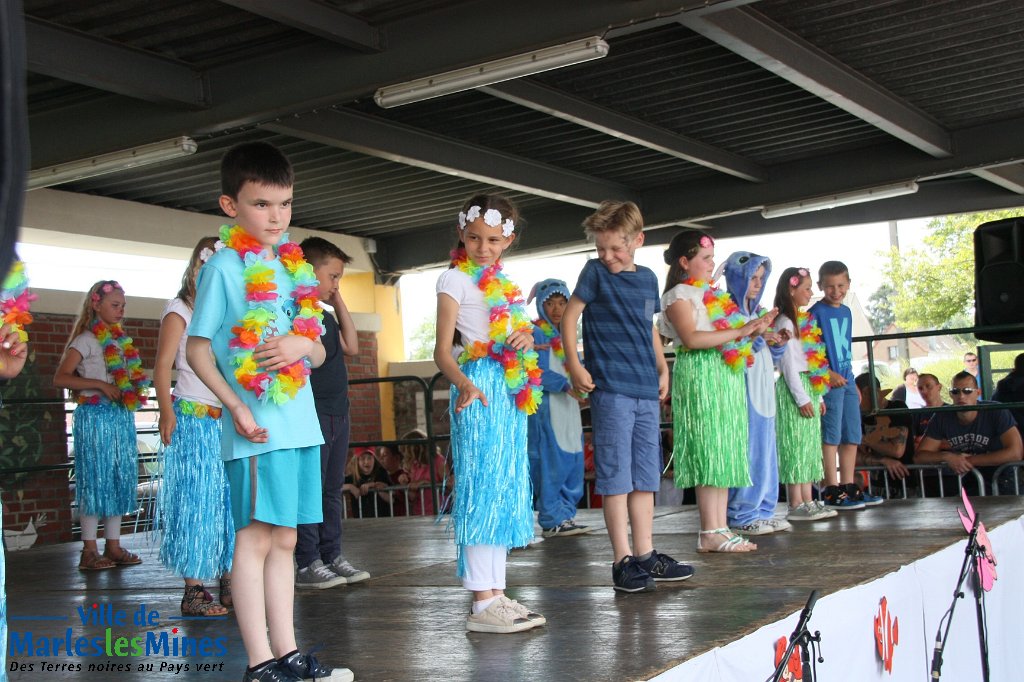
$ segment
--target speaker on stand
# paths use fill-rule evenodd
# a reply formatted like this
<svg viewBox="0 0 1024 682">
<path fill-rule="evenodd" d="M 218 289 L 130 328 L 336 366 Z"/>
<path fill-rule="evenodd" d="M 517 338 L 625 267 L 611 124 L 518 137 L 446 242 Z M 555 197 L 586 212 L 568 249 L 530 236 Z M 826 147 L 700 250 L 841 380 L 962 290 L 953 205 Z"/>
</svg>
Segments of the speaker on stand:
<svg viewBox="0 0 1024 682">
<path fill-rule="evenodd" d="M 975 326 L 982 327 L 1024 323 L 1024 218 L 1011 218 L 985 223 L 977 227 L 974 233 L 975 267 Z M 999 343 L 1013 343 L 1024 342 L 1024 329 L 1010 332 L 976 332 L 976 338 Z"/>
</svg>

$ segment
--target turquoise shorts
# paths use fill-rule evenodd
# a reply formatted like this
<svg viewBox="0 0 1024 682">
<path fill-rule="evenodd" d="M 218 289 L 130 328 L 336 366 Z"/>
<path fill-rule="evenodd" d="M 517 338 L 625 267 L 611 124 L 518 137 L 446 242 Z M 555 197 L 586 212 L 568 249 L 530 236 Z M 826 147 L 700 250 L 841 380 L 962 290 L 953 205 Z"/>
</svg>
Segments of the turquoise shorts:
<svg viewBox="0 0 1024 682">
<path fill-rule="evenodd" d="M 225 467 L 230 488 L 232 516 L 236 532 L 255 520 L 272 525 L 295 528 L 299 524 L 322 523 L 322 500 L 320 446 L 310 446 L 303 448 L 277 450 L 250 457 L 226 461 Z"/>
</svg>

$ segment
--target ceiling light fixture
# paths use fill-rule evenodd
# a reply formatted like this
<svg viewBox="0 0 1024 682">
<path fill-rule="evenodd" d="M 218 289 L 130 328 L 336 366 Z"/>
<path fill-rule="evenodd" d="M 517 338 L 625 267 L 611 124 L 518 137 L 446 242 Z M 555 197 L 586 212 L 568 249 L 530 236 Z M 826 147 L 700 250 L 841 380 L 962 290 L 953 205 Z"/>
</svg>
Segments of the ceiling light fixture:
<svg viewBox="0 0 1024 682">
<path fill-rule="evenodd" d="M 606 56 L 609 50 L 608 43 L 596 36 L 500 59 L 407 82 L 383 87 L 376 91 L 373 98 L 380 107 L 389 108 L 463 91 L 588 61 Z"/>
<path fill-rule="evenodd" d="M 786 203 L 765 206 L 761 212 L 763 218 L 768 219 L 787 216 L 825 209 L 873 201 L 916 193 L 919 189 L 917 182 L 909 181 L 860 190 L 839 193 Z"/>
<path fill-rule="evenodd" d="M 108 153 L 85 159 L 60 164 L 30 171 L 26 190 L 42 188 L 144 165 L 195 154 L 199 145 L 190 137 L 182 136 L 169 140 L 142 145 L 134 148 Z"/>
</svg>

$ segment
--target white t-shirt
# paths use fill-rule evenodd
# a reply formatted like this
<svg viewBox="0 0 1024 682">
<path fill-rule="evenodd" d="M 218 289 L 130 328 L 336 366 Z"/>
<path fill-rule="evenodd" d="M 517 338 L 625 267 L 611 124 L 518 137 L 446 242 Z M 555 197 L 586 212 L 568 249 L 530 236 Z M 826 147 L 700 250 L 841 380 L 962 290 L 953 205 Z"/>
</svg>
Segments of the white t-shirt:
<svg viewBox="0 0 1024 682">
<path fill-rule="evenodd" d="M 84 378 L 98 380 L 113 384 L 113 377 L 108 373 L 101 346 L 95 336 L 89 331 L 85 331 L 73 339 L 69 346 L 77 351 L 82 357 L 82 361 L 75 367 L 75 373 Z M 103 395 L 101 391 L 93 389 L 83 389 L 77 392 L 84 397 Z"/>
<path fill-rule="evenodd" d="M 453 267 L 441 274 L 437 281 L 436 290 L 438 295 L 444 294 L 450 297 L 460 305 L 456 320 L 456 328 L 462 337 L 463 344 L 469 344 L 475 341 L 486 343 L 490 341 L 489 332 L 490 307 L 486 304 L 483 294 L 470 276 Z M 462 346 L 456 346 L 453 350 L 453 356 L 457 358 L 462 351 Z"/>
<path fill-rule="evenodd" d="M 661 335 L 667 337 L 677 346 L 683 346 L 676 330 L 667 317 L 666 311 L 674 303 L 680 300 L 689 301 L 692 307 L 696 331 L 715 331 L 703 301 L 704 293 L 703 289 L 683 284 L 678 284 L 663 294 L 661 300 L 661 308 L 663 312 L 658 316 L 658 330 Z"/>
<path fill-rule="evenodd" d="M 161 316 L 161 323 L 168 314 L 177 314 L 185 321 L 185 331 L 181 336 L 177 350 L 174 364 L 178 372 L 177 381 L 172 391 L 172 396 L 213 406 L 220 406 L 220 402 L 198 377 L 187 363 L 186 357 L 187 329 L 192 317 L 192 311 L 179 297 L 168 301 Z"/>
<path fill-rule="evenodd" d="M 780 373 L 797 406 L 802 406 L 811 402 L 811 398 L 805 390 L 801 380 L 801 374 L 810 370 L 799 332 L 795 327 L 793 322 L 785 315 L 780 313 L 775 320 L 774 327 L 777 332 L 789 331 L 790 335 L 783 354 L 779 361 Z"/>
</svg>

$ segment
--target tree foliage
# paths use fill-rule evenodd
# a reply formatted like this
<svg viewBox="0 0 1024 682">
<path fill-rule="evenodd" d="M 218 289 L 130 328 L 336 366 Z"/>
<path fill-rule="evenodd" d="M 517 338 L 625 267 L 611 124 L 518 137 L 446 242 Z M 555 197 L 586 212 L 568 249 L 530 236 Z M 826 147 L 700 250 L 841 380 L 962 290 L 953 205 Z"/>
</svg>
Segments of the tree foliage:
<svg viewBox="0 0 1024 682">
<path fill-rule="evenodd" d="M 431 316 L 423 319 L 410 339 L 410 343 L 409 360 L 424 360 L 432 358 L 435 343 L 436 331 L 436 320 Z"/>
<path fill-rule="evenodd" d="M 893 309 L 893 301 L 896 291 L 891 283 L 887 282 L 878 287 L 868 300 L 866 311 L 875 334 L 882 334 L 892 324 L 896 321 L 895 313 Z"/>
<path fill-rule="evenodd" d="M 978 226 L 986 222 L 1024 215 L 1024 208 L 979 213 L 950 215 L 933 219 L 928 225 L 929 233 L 924 239 L 924 248 L 899 252 L 891 249 L 885 274 L 895 291 L 892 302 L 896 323 L 906 330 L 951 328 L 969 322 L 973 314 L 975 266 L 973 244 L 973 232 Z"/>
</svg>

